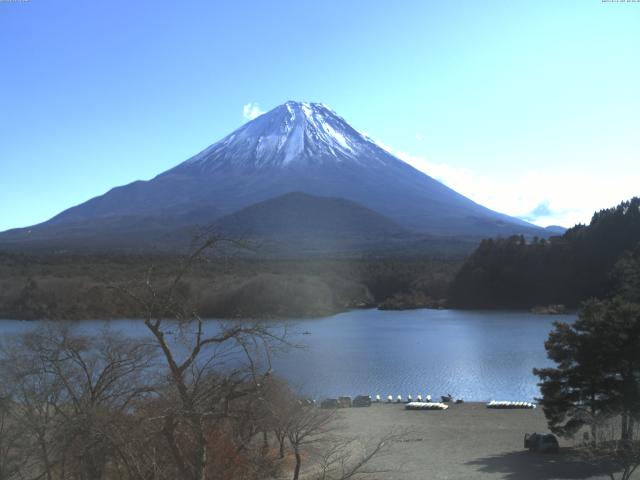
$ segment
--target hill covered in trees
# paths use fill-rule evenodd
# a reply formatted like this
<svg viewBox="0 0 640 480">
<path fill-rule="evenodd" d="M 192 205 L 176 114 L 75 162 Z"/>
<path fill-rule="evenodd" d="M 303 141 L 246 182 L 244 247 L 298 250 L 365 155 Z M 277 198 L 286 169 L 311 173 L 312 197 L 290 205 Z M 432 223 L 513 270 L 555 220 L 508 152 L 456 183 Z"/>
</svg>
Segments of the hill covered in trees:
<svg viewBox="0 0 640 480">
<path fill-rule="evenodd" d="M 467 308 L 529 308 L 540 305 L 561 304 L 575 308 L 583 301 L 592 297 L 603 298 L 607 296 L 612 284 L 611 273 L 623 256 L 640 244 L 640 198 L 635 197 L 613 208 L 602 210 L 595 213 L 589 225 L 578 225 L 568 230 L 561 236 L 528 241 L 522 236 L 484 240 L 464 264 L 452 283 L 449 294 L 451 306 Z"/>
</svg>

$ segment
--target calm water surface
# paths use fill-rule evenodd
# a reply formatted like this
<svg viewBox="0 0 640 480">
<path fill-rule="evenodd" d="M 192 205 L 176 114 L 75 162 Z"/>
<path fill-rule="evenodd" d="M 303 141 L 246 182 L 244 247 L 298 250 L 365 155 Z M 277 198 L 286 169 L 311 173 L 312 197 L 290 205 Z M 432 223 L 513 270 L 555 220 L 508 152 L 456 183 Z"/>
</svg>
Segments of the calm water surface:
<svg viewBox="0 0 640 480">
<path fill-rule="evenodd" d="M 575 315 L 544 316 L 521 312 L 489 312 L 421 309 L 406 311 L 356 310 L 328 317 L 291 322 L 292 340 L 306 345 L 274 360 L 274 371 L 310 395 L 319 398 L 330 396 L 363 394 L 398 395 L 430 394 L 435 397 L 447 393 L 470 400 L 531 400 L 539 394 L 532 368 L 551 365 L 545 354 L 544 343 L 555 321 L 573 322 Z M 81 324 L 81 330 L 98 333 L 107 322 L 115 329 L 132 336 L 147 335 L 143 323 L 135 320 L 87 321 Z M 3 336 L 32 328 L 38 322 L 0 321 L 0 332 Z"/>
</svg>

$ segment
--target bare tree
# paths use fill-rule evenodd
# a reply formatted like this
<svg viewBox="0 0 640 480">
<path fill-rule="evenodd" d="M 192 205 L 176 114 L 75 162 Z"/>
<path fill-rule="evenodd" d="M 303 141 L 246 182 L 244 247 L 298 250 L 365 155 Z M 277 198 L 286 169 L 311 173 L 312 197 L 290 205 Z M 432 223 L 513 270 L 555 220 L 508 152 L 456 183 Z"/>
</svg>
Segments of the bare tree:
<svg viewBox="0 0 640 480">
<path fill-rule="evenodd" d="M 181 267 L 167 287 L 154 284 L 153 269 L 149 270 L 142 290 L 130 287 L 119 289 L 137 302 L 146 326 L 159 348 L 168 372 L 168 389 L 165 393 L 165 409 L 162 415 L 162 433 L 181 479 L 206 480 L 211 465 L 210 432 L 220 432 L 229 419 L 242 419 L 242 413 L 234 411 L 239 399 L 259 394 L 264 380 L 270 373 L 270 351 L 284 344 L 285 332 L 270 328 L 259 322 L 230 321 L 208 326 L 190 305 L 185 292 L 184 276 L 195 264 L 206 259 L 208 252 L 225 240 L 219 237 L 207 236 L 183 260 Z M 242 449 L 253 436 L 254 429 L 240 433 Z"/>
<path fill-rule="evenodd" d="M 316 480 L 345 480 L 365 477 L 389 471 L 389 469 L 375 468 L 371 466 L 372 461 L 386 452 L 391 445 L 405 437 L 406 433 L 389 432 L 370 445 L 363 447 L 358 439 L 340 438 L 333 438 L 322 452 L 318 460 L 319 470 Z"/>
<path fill-rule="evenodd" d="M 307 404 L 301 401 L 297 401 L 292 406 L 286 426 L 286 433 L 295 457 L 295 466 L 293 474 L 293 480 L 298 480 L 302 463 L 302 450 L 325 439 L 322 435 L 327 432 L 331 422 L 336 414 L 336 410 L 327 410 L 319 409 L 312 405 Z"/>
<path fill-rule="evenodd" d="M 299 480 L 301 473 L 303 456 L 310 459 L 309 473 L 315 480 L 343 480 L 361 478 L 388 471 L 384 469 L 372 467 L 372 461 L 386 451 L 392 444 L 406 436 L 406 432 L 389 432 L 366 446 L 358 439 L 345 436 L 339 432 L 340 412 L 334 409 L 327 410 L 321 409 L 303 400 L 298 399 L 289 403 L 288 414 L 289 419 L 284 428 L 295 457 L 295 465 L 292 479 Z"/>
<path fill-rule="evenodd" d="M 276 440 L 278 449 L 278 457 L 282 460 L 285 456 L 285 450 L 286 446 L 288 429 L 290 422 L 290 415 L 291 411 L 299 406 L 297 402 L 298 398 L 290 389 L 286 382 L 272 376 L 265 385 L 263 392 L 264 406 L 268 413 L 263 417 L 266 422 L 262 424 L 262 428 L 268 433 L 272 433 Z"/>
<path fill-rule="evenodd" d="M 14 406 L 7 392 L 0 392 L 0 480 L 7 480 L 13 478 L 21 469 L 27 461 L 23 453 L 23 443 L 25 440 L 23 431 L 20 427 L 12 411 Z"/>
<path fill-rule="evenodd" d="M 132 441 L 130 418 L 134 402 L 152 393 L 155 388 L 144 381 L 151 377 L 146 370 L 154 352 L 148 346 L 105 331 L 94 339 L 74 333 L 68 325 L 56 324 L 15 338 L 4 348 L 1 369 L 3 384 L 12 385 L 12 401 L 15 419 L 22 425 L 31 444 L 22 448 L 23 452 L 36 452 L 37 461 L 30 463 L 29 472 L 34 478 L 53 479 L 73 475 L 78 478 L 102 478 L 114 460 L 127 450 L 127 441 Z"/>
<path fill-rule="evenodd" d="M 56 411 L 56 407 L 60 392 L 60 388 L 56 381 L 45 373 L 42 367 L 34 357 L 23 352 L 18 354 L 18 347 L 9 352 L 5 350 L 1 367 L 2 384 L 6 387 L 10 386 L 10 410 L 7 421 L 21 424 L 23 435 L 21 445 L 14 445 L 24 457 L 25 461 L 24 467 L 28 465 L 29 471 L 40 472 L 41 477 L 51 480 L 53 476 L 54 458 L 53 438 L 59 420 Z M 16 342 L 13 347 L 18 346 L 22 342 Z"/>
</svg>

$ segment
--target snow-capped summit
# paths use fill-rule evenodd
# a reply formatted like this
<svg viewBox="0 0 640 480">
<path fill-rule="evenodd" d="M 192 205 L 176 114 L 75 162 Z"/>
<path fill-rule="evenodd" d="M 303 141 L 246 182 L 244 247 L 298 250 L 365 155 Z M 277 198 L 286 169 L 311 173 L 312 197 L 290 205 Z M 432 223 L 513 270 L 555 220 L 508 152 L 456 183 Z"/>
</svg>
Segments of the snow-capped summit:
<svg viewBox="0 0 640 480">
<path fill-rule="evenodd" d="M 388 157 L 377 144 L 351 127 L 345 120 L 324 104 L 289 101 L 281 105 L 247 123 L 227 136 L 185 162 L 175 170 L 191 168 L 196 165 L 203 171 L 214 171 L 221 168 L 236 167 L 253 167 L 257 168 L 282 167 L 294 164 L 303 165 L 350 161 L 360 164 L 364 162 L 376 162 L 384 164 Z"/>
</svg>

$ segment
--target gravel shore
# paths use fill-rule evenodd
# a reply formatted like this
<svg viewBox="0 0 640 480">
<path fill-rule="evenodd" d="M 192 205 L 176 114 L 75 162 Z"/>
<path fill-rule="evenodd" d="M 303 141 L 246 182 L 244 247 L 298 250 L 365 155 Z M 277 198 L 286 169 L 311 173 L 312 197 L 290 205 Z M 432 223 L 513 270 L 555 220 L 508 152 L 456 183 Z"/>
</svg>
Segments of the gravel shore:
<svg viewBox="0 0 640 480">
<path fill-rule="evenodd" d="M 459 405 L 451 405 L 447 411 L 406 411 L 403 404 L 375 404 L 368 408 L 352 408 L 342 410 L 336 422 L 345 436 L 356 437 L 365 442 L 373 441 L 391 430 L 401 430 L 409 432 L 404 440 L 393 445 L 385 454 L 374 462 L 373 467 L 392 471 L 375 475 L 380 479 L 424 480 L 431 479 L 501 479 L 524 480 L 581 479 L 603 479 L 608 477 L 598 473 L 596 468 L 582 462 L 572 453 L 569 442 L 560 439 L 561 450 L 559 454 L 534 454 L 523 449 L 523 437 L 525 432 L 548 432 L 543 412 L 539 409 L 531 410 L 501 410 L 487 409 L 484 403 L 466 403 Z"/>
</svg>

